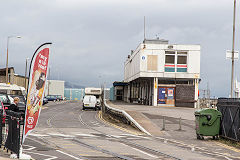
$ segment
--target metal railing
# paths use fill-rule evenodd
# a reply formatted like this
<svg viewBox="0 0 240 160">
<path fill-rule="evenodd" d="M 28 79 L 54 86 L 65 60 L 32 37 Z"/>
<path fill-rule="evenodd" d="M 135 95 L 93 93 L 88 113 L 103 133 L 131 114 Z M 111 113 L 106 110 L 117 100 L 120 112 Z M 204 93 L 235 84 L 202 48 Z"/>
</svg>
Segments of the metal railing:
<svg viewBox="0 0 240 160">
<path fill-rule="evenodd" d="M 20 136 L 22 132 L 22 128 L 24 128 L 20 126 L 23 125 L 24 120 L 23 116 L 24 117 L 23 113 L 19 112 L 15 112 L 7 110 L 6 113 L 6 115 L 3 115 L 3 111 L 1 109 L 0 112 L 0 138 L 1 146 L 4 146 L 4 149 L 6 149 L 12 153 L 12 152 L 16 154 L 19 159 L 20 144 L 21 140 L 22 137 Z M 5 118 L 5 123 L 2 123 L 4 118 Z"/>
<path fill-rule="evenodd" d="M 217 105 L 217 109 L 222 113 L 222 117 L 220 131 L 220 136 L 236 141 L 240 141 L 240 99 L 236 98 L 219 98 L 218 101 Z"/>
</svg>

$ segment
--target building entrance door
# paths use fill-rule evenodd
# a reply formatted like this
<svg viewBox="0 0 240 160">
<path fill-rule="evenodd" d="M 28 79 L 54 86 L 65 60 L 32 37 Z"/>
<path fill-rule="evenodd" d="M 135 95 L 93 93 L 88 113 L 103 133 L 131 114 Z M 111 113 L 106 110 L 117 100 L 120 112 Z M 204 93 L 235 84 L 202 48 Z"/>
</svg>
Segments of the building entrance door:
<svg viewBox="0 0 240 160">
<path fill-rule="evenodd" d="M 175 104 L 175 88 L 173 87 L 158 87 L 158 98 L 157 100 L 158 104 L 164 104 L 174 106 Z"/>
<path fill-rule="evenodd" d="M 165 97 L 166 92 L 166 88 L 164 88 L 158 87 L 158 101 L 157 99 L 159 105 L 160 104 L 166 104 L 166 95 Z"/>
</svg>

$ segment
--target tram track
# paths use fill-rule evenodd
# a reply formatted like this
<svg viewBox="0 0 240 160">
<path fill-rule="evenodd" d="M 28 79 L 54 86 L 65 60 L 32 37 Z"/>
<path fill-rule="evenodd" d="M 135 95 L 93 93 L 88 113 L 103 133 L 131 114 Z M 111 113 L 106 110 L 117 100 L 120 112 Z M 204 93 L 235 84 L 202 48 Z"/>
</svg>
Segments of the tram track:
<svg viewBox="0 0 240 160">
<path fill-rule="evenodd" d="M 113 139 L 116 140 L 116 141 L 133 148 L 138 149 L 142 151 L 146 152 L 150 154 L 152 154 L 156 156 L 158 156 L 159 159 L 170 159 L 181 160 L 181 159 L 176 157 L 169 154 L 164 153 L 147 147 L 141 145 L 128 141 L 121 139 L 111 135 L 105 133 L 94 128 L 90 126 L 82 120 L 82 115 L 86 112 L 82 112 L 79 116 L 79 121 L 84 125 L 88 127 L 88 128 L 100 133 L 107 136 L 108 137 Z M 94 117 L 98 120 L 97 116 Z"/>
<path fill-rule="evenodd" d="M 151 155 L 155 155 L 153 156 L 158 157 L 154 159 L 172 159 L 179 160 L 181 159 L 172 155 L 161 152 L 155 149 L 150 148 L 121 138 L 117 138 L 117 137 L 113 135 L 109 135 L 109 134 L 98 129 L 96 129 L 96 126 L 90 126 L 92 125 L 89 121 L 85 121 L 84 116 L 86 116 L 87 111 L 83 111 L 85 112 L 74 112 L 73 116 L 77 117 L 78 121 L 84 126 L 88 129 L 98 133 L 107 137 L 106 140 L 109 140 L 117 142 L 129 147 L 145 153 Z M 71 138 L 67 138 L 68 141 L 90 149 L 96 151 L 112 156 L 114 158 L 121 159 L 125 159 L 129 160 L 133 159 L 133 158 L 113 152 L 106 149 L 101 148 L 95 145 L 87 143 L 79 138 L 75 137 Z M 58 128 L 52 123 L 54 119 L 64 112 L 67 109 L 61 107 L 61 108 L 57 107 L 59 108 L 49 108 L 49 111 L 50 110 L 55 113 L 55 114 L 50 117 L 46 120 L 48 126 L 52 128 L 57 132 L 63 134 L 67 134 L 65 130 L 62 130 Z M 193 146 L 192 146 L 178 142 L 174 140 L 158 137 L 153 137 L 149 137 L 154 140 L 164 144 L 167 140 L 168 143 L 166 144 L 171 145 L 181 148 L 181 149 L 192 150 Z M 211 152 L 207 152 L 205 149 L 198 147 L 194 146 L 194 153 L 195 152 L 203 155 L 207 155 L 214 158 L 219 157 L 219 158 L 231 160 L 232 159 L 238 159 L 238 158 L 230 156 L 215 152 L 215 153 Z M 59 145 L 61 146 L 54 144 L 58 147 L 57 148 L 62 150 L 79 158 L 80 159 L 89 159 L 86 157 L 77 155 L 68 150 L 66 150 L 63 146 Z M 105 125 L 109 126 L 109 124 L 104 123 L 95 113 L 95 119 L 99 122 Z M 45 140 L 48 143 L 52 143 L 52 142 L 43 137 L 41 139 Z M 69 103 L 71 104 L 69 105 L 77 105 L 75 104 Z"/>
<path fill-rule="evenodd" d="M 71 141 L 76 143 L 84 147 L 90 148 L 90 149 L 104 153 L 108 155 L 113 156 L 113 158 L 123 159 L 128 160 L 134 160 L 131 158 L 123 155 L 117 154 L 119 153 L 112 152 L 108 150 L 104 149 L 101 148 L 87 143 L 82 141 L 78 138 L 69 138 L 68 141 Z M 63 134 L 67 134 L 66 133 L 57 128 L 54 128 L 54 126 L 51 122 L 53 118 L 57 117 L 61 112 L 62 111 L 66 110 L 64 109 L 59 112 L 59 111 L 58 109 L 58 113 L 55 114 L 47 120 L 47 122 L 48 126 L 54 129 L 59 133 Z M 58 148 L 62 149 L 66 152 L 70 152 L 69 151 L 65 149 L 61 146 L 55 144 Z M 74 156 L 81 158 L 88 159 L 87 157 L 81 157 L 83 156 L 79 157 L 78 155 L 74 154 Z M 48 139 L 48 143 L 52 143 L 49 141 Z M 44 137 L 43 139 L 45 139 Z M 71 154 L 73 154 L 72 152 Z"/>
<path fill-rule="evenodd" d="M 122 144 L 137 150 L 141 152 L 145 153 L 149 155 L 154 155 L 157 159 L 170 160 L 168 159 L 180 160 L 180 158 L 175 157 L 171 155 L 155 150 L 152 149 L 141 145 L 118 138 L 103 132 L 92 127 L 83 120 L 82 117 L 86 112 L 82 112 L 79 114 L 75 113 L 75 115 L 78 115 L 79 122 L 84 126 L 91 130 L 92 130 L 105 136 L 106 137 L 111 138 L 111 140 Z M 90 148 L 90 149 L 104 153 L 120 159 L 133 160 L 133 158 L 123 155 L 104 149 L 98 147 L 88 143 L 82 141 L 81 139 L 75 137 L 73 138 L 69 138 L 68 140 L 78 144 L 84 147 Z M 60 110 L 58 108 L 58 113 L 55 114 L 48 119 L 47 118 L 47 123 L 49 127 L 53 128 L 57 132 L 61 134 L 66 134 L 65 132 L 53 126 L 55 125 L 51 123 L 51 121 L 65 110 L 64 109 Z M 96 113 L 95 118 L 96 120 L 100 121 L 102 121 L 97 118 L 97 114 Z M 64 148 L 58 145 L 57 146 L 57 147 L 62 149 Z M 80 157 L 78 158 L 82 158 L 84 157 Z M 49 140 L 48 143 L 50 143 Z M 65 150 L 64 150 L 65 152 L 67 151 Z M 73 155 L 76 156 L 78 155 Z"/>
</svg>

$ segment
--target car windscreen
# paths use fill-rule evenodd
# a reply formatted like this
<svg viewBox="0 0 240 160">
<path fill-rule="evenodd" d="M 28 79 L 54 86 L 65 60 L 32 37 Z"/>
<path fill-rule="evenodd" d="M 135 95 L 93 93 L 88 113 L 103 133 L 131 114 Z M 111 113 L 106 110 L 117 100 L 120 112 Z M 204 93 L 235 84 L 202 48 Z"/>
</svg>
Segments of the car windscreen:
<svg viewBox="0 0 240 160">
<path fill-rule="evenodd" d="M 0 100 L 4 103 L 10 103 L 7 97 L 7 95 L 1 94 L 0 95 Z"/>
<path fill-rule="evenodd" d="M 24 96 L 14 95 L 9 95 L 10 102 L 11 101 L 13 101 L 15 97 L 18 97 L 19 99 L 19 104 L 21 104 L 25 105 L 25 100 Z"/>
</svg>

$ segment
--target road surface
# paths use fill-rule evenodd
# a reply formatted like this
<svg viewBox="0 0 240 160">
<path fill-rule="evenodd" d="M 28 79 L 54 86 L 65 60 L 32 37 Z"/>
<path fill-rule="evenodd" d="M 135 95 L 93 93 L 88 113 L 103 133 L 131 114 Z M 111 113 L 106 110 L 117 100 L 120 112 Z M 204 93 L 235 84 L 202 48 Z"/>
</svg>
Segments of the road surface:
<svg viewBox="0 0 240 160">
<path fill-rule="evenodd" d="M 136 159 L 180 159 L 208 160 L 215 159 L 231 159 L 226 156 L 222 156 L 214 155 L 206 153 L 202 153 L 193 149 L 188 149 L 169 143 L 163 139 L 142 134 L 137 131 L 135 135 L 132 131 L 130 133 L 115 127 L 112 125 L 103 121 L 98 111 L 88 110 L 82 111 L 82 104 L 79 102 L 58 102 L 50 104 L 41 111 L 40 119 L 37 127 L 27 138 L 24 144 L 24 148 L 23 153 L 31 155 L 36 160 L 50 160 L 57 159 L 66 160 L 95 159 L 102 160 L 125 159 L 129 160 Z"/>
</svg>

